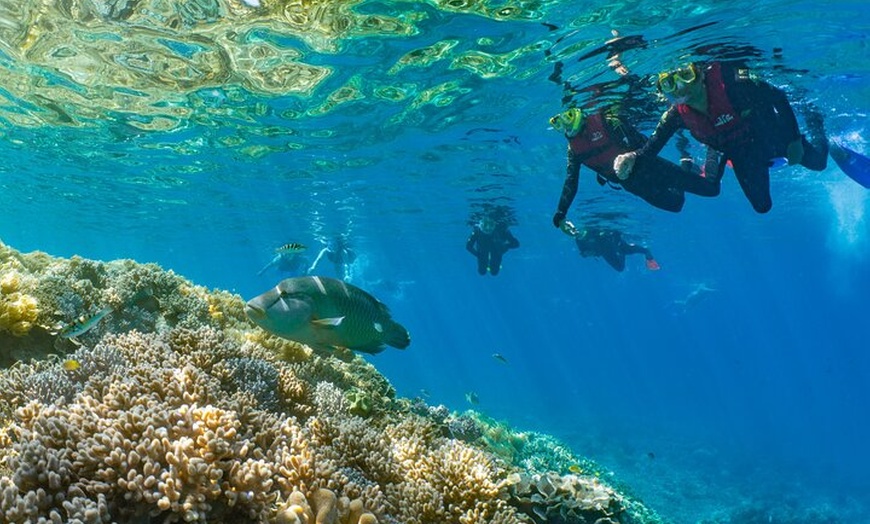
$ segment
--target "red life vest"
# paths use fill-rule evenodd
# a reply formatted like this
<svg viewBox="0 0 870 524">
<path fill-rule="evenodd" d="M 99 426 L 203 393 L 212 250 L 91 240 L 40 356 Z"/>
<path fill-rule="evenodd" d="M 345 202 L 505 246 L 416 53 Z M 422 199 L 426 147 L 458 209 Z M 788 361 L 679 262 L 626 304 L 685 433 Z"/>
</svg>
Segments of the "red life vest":
<svg viewBox="0 0 870 524">
<path fill-rule="evenodd" d="M 726 91 L 721 64 L 715 61 L 706 71 L 704 79 L 708 102 L 707 115 L 685 104 L 677 104 L 676 107 L 686 126 L 694 137 L 701 142 L 715 149 L 726 153 L 742 147 L 752 140 L 752 130 L 747 120 L 735 111 Z"/>
<path fill-rule="evenodd" d="M 613 168 L 613 162 L 616 156 L 630 150 L 618 141 L 614 140 L 607 128 L 600 113 L 595 113 L 587 118 L 583 130 L 575 136 L 569 139 L 569 148 L 575 155 L 591 155 L 583 161 L 585 166 L 617 182 Z"/>
</svg>

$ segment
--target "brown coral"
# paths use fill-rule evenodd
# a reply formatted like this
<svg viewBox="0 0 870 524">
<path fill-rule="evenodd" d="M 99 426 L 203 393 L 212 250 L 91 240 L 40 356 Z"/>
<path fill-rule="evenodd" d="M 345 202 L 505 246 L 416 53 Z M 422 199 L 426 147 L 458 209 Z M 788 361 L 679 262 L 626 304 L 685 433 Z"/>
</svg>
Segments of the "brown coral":
<svg viewBox="0 0 870 524">
<path fill-rule="evenodd" d="M 164 522 L 259 522 L 323 524 L 424 523 L 474 523 L 519 524 L 552 510 L 547 501 L 566 507 L 576 497 L 587 500 L 587 491 L 550 493 L 538 512 L 519 511 L 528 495 L 509 481 L 518 468 L 489 451 L 446 437 L 440 421 L 406 412 L 388 381 L 359 356 L 343 361 L 244 331 L 236 298 L 226 293 L 215 298 L 171 273 L 125 261 L 106 264 L 78 259 L 62 261 L 16 254 L 0 244 L 0 261 L 15 265 L 22 278 L 14 284 L 60 309 L 104 303 L 128 305 L 103 328 L 88 335 L 81 348 L 69 356 L 79 367 L 65 368 L 58 357 L 18 364 L 0 372 L 0 519 L 4 523 L 84 521 L 89 522 L 130 522 L 154 519 Z M 23 338 L 40 351 L 50 352 L 54 341 L 43 328 Z M 602 498 L 583 515 L 607 518 L 618 514 L 618 508 Z M 74 284 L 62 291 L 53 288 L 65 276 Z"/>
</svg>

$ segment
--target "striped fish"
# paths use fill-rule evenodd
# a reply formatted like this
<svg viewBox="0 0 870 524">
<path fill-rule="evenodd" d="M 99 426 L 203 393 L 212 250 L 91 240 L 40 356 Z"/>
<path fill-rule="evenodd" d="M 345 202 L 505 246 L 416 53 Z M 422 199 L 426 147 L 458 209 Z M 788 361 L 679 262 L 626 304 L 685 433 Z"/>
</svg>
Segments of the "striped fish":
<svg viewBox="0 0 870 524">
<path fill-rule="evenodd" d="M 294 243 L 288 243 L 281 246 L 274 251 L 278 254 L 286 254 L 299 253 L 304 251 L 308 248 L 306 246 L 300 243 Z"/>
</svg>

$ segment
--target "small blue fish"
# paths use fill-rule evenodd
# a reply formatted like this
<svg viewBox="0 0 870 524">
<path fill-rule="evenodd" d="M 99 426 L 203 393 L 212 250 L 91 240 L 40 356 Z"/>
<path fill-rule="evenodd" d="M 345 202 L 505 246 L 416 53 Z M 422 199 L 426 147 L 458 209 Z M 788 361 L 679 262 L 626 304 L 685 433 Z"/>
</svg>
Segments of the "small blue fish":
<svg viewBox="0 0 870 524">
<path fill-rule="evenodd" d="M 94 314 L 89 316 L 83 316 L 63 328 L 58 332 L 58 336 L 64 338 L 72 339 L 81 335 L 91 330 L 106 316 L 113 311 L 111 307 L 104 307 Z"/>
<path fill-rule="evenodd" d="M 498 353 L 491 354 L 494 359 L 499 361 L 502 363 L 507 364 L 508 360 L 502 354 Z"/>
<path fill-rule="evenodd" d="M 478 405 L 479 403 L 479 398 L 477 394 L 472 391 L 465 394 L 465 398 L 468 403 L 472 405 Z"/>
</svg>

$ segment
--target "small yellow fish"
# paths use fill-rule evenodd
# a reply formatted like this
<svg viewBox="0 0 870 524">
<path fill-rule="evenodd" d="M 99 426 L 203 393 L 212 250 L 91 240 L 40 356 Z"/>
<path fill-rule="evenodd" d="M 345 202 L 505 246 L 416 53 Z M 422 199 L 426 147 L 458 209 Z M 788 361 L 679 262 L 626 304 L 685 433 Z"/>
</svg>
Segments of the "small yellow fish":
<svg viewBox="0 0 870 524">
<path fill-rule="evenodd" d="M 275 252 L 279 254 L 286 254 L 299 253 L 306 250 L 307 248 L 306 246 L 300 243 L 294 243 L 285 244 L 276 249 Z"/>
<path fill-rule="evenodd" d="M 465 397 L 466 401 L 473 405 L 475 405 L 479 404 L 479 399 L 478 395 L 474 392 L 466 392 Z"/>
<path fill-rule="evenodd" d="M 569 472 L 570 472 L 574 474 L 578 474 L 578 475 L 583 473 L 583 469 L 577 464 L 573 464 L 568 467 Z"/>
<path fill-rule="evenodd" d="M 66 359 L 62 364 L 62 368 L 66 371 L 74 371 L 78 370 L 81 366 L 80 362 L 76 360 L 72 359 Z"/>
<path fill-rule="evenodd" d="M 495 353 L 491 356 L 495 359 L 507 365 L 508 361 L 502 354 L 498 353 Z"/>
</svg>

